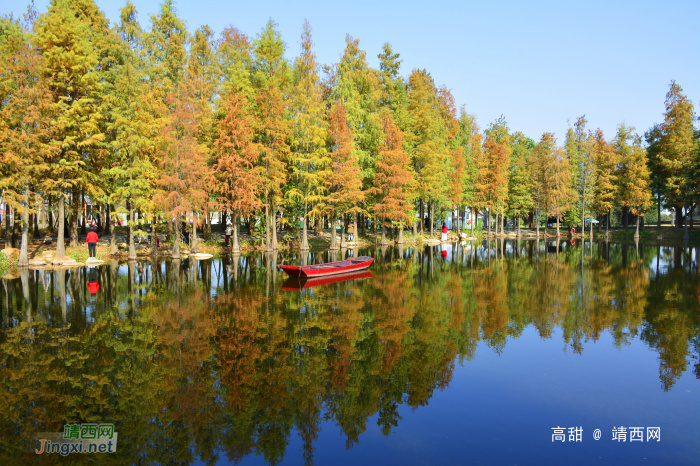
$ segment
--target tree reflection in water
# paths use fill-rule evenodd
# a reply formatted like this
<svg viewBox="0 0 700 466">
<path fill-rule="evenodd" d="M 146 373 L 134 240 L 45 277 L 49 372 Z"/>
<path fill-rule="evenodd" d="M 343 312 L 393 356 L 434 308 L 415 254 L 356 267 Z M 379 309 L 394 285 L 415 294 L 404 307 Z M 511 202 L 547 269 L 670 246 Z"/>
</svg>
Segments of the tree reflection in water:
<svg viewBox="0 0 700 466">
<path fill-rule="evenodd" d="M 697 272 L 698 251 L 686 248 L 605 243 L 578 245 L 549 241 L 493 240 L 446 246 L 446 260 L 439 247 L 416 248 L 408 246 L 359 252 L 378 258 L 371 270 L 374 278 L 333 283 L 297 291 L 282 291 L 278 264 L 299 262 L 295 254 L 230 256 L 211 261 L 192 260 L 127 263 L 112 261 L 96 270 L 25 271 L 2 279 L 0 350 L 3 395 L 0 399 L 0 448 L 15 464 L 41 460 L 24 452 L 21 434 L 37 431 L 61 431 L 64 424 L 108 420 L 117 424 L 120 454 L 99 459 L 105 463 L 172 463 L 213 462 L 222 454 L 232 462 L 256 453 L 273 465 L 283 459 L 293 429 L 301 436 L 305 461 L 311 465 L 322 422 L 331 421 L 340 427 L 349 449 L 358 442 L 373 415 L 385 436 L 400 423 L 399 406 L 425 406 L 435 392 L 449 386 L 455 363 L 471 360 L 480 341 L 500 354 L 507 350 L 508 337 L 517 338 L 531 325 L 542 338 L 551 338 L 558 327 L 572 353 L 584 353 L 584 343 L 609 332 L 618 348 L 638 337 L 659 353 L 661 389 L 669 391 L 688 366 L 700 377 L 698 328 L 700 288 Z M 309 264 L 334 260 L 338 254 L 310 251 Z M 92 295 L 86 284 L 99 281 L 99 291 Z M 74 463 L 93 461 L 76 455 Z"/>
</svg>

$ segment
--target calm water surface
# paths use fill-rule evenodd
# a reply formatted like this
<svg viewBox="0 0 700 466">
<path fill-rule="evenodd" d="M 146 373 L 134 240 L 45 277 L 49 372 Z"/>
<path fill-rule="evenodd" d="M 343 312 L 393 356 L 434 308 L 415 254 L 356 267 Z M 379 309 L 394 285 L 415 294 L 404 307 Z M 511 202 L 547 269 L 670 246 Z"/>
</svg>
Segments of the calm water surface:
<svg viewBox="0 0 700 466">
<path fill-rule="evenodd" d="M 111 263 L 90 270 L 36 271 L 3 278 L 0 293 L 0 464 L 302 464 L 335 465 L 372 464 L 697 465 L 700 456 L 699 249 L 614 243 L 575 245 L 565 242 L 497 241 L 429 248 L 366 249 L 342 254 L 375 256 L 370 276 L 305 288 L 298 282 L 289 283 L 278 265 L 301 263 L 298 254 L 248 255 L 202 261 Z M 113 422 L 119 435 L 117 454 L 60 456 L 26 454 L 24 440 L 32 432 L 62 432 L 65 423 Z M 614 427 L 643 427 L 644 442 L 612 440 Z M 325 251 L 308 254 L 308 264 L 338 259 Z M 553 428 L 565 428 L 566 442 L 552 442 Z M 660 440 L 647 441 L 647 427 L 660 427 Z M 569 427 L 581 427 L 581 442 L 569 441 Z M 601 439 L 594 440 L 594 429 L 601 429 Z"/>
</svg>

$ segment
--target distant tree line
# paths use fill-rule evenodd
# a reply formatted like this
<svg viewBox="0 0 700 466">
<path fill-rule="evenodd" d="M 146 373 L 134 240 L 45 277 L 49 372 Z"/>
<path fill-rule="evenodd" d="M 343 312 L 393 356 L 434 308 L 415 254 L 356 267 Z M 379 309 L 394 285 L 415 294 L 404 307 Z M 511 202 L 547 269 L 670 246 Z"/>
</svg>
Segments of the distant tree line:
<svg viewBox="0 0 700 466">
<path fill-rule="evenodd" d="M 150 30 L 141 29 L 134 4 L 127 2 L 116 24 L 111 25 L 92 0 L 56 0 L 40 15 L 30 6 L 22 21 L 11 16 L 0 19 L 0 186 L 6 209 L 5 238 L 14 230 L 9 213 L 12 206 L 22 230 L 20 265 L 27 264 L 26 248 L 29 229 L 36 230 L 38 210 L 57 215 L 57 255 L 65 255 L 64 229 L 72 246 L 77 246 L 82 206 L 86 198 L 97 204 L 107 219 L 123 213 L 129 218 L 129 257 L 136 257 L 133 235 L 136 218 L 151 222 L 167 221 L 174 240 L 173 257 L 179 257 L 180 221 L 193 219 L 193 251 L 197 251 L 197 227 L 209 237 L 213 212 L 219 212 L 234 225 L 233 251 L 239 251 L 239 225 L 260 217 L 267 250 L 277 249 L 276 229 L 290 218 L 304 218 L 301 248 L 308 249 L 307 230 L 311 222 L 317 230 L 346 218 L 356 225 L 390 226 L 422 233 L 425 226 L 456 212 L 484 213 L 489 233 L 502 234 L 507 217 L 537 230 L 553 218 L 559 234 L 559 220 L 584 228 L 586 219 L 598 218 L 608 226 L 611 211 L 621 211 L 625 227 L 631 215 L 638 221 L 656 203 L 658 219 L 662 208 L 675 210 L 676 228 L 685 223 L 698 202 L 699 148 L 693 105 L 674 81 L 667 95 L 664 121 L 641 136 L 622 123 L 613 139 L 606 140 L 601 130 L 589 131 L 585 117 L 578 118 L 560 146 L 552 133 L 544 133 L 537 142 L 509 128 L 503 116 L 481 131 L 474 116 L 457 107 L 447 86 L 438 87 L 428 71 L 417 69 L 402 77 L 399 56 L 387 42 L 379 55 L 380 69 L 371 69 L 357 39 L 349 35 L 339 63 L 321 66 L 315 58 L 310 24 L 303 24 L 299 57 L 285 59 L 286 47 L 273 20 L 253 39 L 231 26 L 217 35 L 206 25 L 190 34 L 169 0 L 150 19 Z"/>
</svg>

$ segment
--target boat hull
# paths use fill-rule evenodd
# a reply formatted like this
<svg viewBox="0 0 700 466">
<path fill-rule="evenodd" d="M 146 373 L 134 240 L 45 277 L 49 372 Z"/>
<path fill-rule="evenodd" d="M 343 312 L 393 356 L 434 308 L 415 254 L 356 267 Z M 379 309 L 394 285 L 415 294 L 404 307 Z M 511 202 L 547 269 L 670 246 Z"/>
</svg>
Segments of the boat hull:
<svg viewBox="0 0 700 466">
<path fill-rule="evenodd" d="M 345 274 L 360 271 L 369 268 L 373 262 L 373 258 L 369 257 L 357 257 L 359 258 L 316 265 L 302 266 L 294 266 L 282 265 L 281 267 L 284 272 L 293 277 L 305 278 L 327 276 Z"/>
<path fill-rule="evenodd" d="M 367 278 L 373 278 L 373 274 L 367 270 L 363 270 L 359 271 L 352 271 L 347 273 L 308 278 L 292 277 L 288 278 L 281 287 L 282 290 L 291 291 L 298 291 L 302 289 L 306 289 L 323 285 L 345 281 Z"/>
</svg>

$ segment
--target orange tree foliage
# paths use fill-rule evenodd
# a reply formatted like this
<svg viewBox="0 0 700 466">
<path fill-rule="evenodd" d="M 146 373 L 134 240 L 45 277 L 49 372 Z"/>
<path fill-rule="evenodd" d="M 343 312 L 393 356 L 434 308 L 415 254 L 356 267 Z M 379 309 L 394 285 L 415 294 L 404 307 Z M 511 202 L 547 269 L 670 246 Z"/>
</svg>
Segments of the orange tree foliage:
<svg viewBox="0 0 700 466">
<path fill-rule="evenodd" d="M 375 163 L 376 171 L 371 192 L 377 197 L 377 201 L 373 208 L 374 216 L 381 219 L 385 222 L 410 222 L 412 218 L 411 213 L 412 209 L 411 198 L 413 184 L 414 180 L 410 168 L 410 161 L 408 155 L 403 148 L 403 135 L 391 116 L 387 114 L 383 119 L 384 142 L 379 148 L 379 155 Z"/>
<path fill-rule="evenodd" d="M 595 133 L 593 147 L 593 155 L 596 172 L 594 187 L 592 209 L 602 215 L 608 214 L 613 208 L 617 190 L 617 167 L 619 159 L 615 150 L 605 139 L 602 130 L 597 129 Z"/>
<path fill-rule="evenodd" d="M 363 211 L 359 206 L 364 198 L 364 193 L 361 189 L 362 185 L 362 176 L 347 121 L 344 104 L 336 103 L 331 109 L 329 115 L 329 141 L 327 145 L 330 151 L 330 173 L 326 178 L 325 182 L 328 192 L 326 199 L 327 210 L 335 214 L 338 213 L 342 214 Z"/>
<path fill-rule="evenodd" d="M 249 111 L 246 99 L 237 90 L 233 89 L 224 98 L 223 116 L 218 123 L 219 134 L 214 143 L 214 148 L 216 156 L 215 171 L 218 180 L 219 204 L 224 208 L 229 209 L 237 214 L 250 214 L 262 205 L 259 197 L 265 182 L 264 168 L 259 164 L 260 154 L 259 144 L 254 140 L 255 134 L 254 130 L 255 120 Z"/>
<path fill-rule="evenodd" d="M 208 200 L 207 184 L 211 182 L 210 171 L 206 163 L 206 155 L 197 141 L 198 123 L 195 110 L 188 96 L 183 96 L 183 90 L 170 93 L 166 103 L 173 109 L 161 131 L 161 176 L 158 180 L 154 201 L 164 212 L 168 221 L 175 220 L 176 243 L 173 254 L 179 254 L 180 220 L 187 217 L 188 213 L 192 211 L 198 212 Z M 193 225 L 197 222 L 193 218 Z"/>
<path fill-rule="evenodd" d="M 42 202 L 36 194 L 49 168 L 49 163 L 57 150 L 57 146 L 51 143 L 56 131 L 51 123 L 51 105 L 53 96 L 49 88 L 49 80 L 42 76 L 43 58 L 31 44 L 21 34 L 10 36 L 4 40 L 15 43 L 5 44 L 10 48 L 14 48 L 15 52 L 6 57 L 3 73 L 8 92 L 4 97 L 0 112 L 0 187 L 2 191 L 1 202 L 14 207 L 22 216 L 22 246 L 19 261 L 20 266 L 27 266 L 28 221 L 30 212 L 36 212 L 36 206 Z"/>
</svg>

